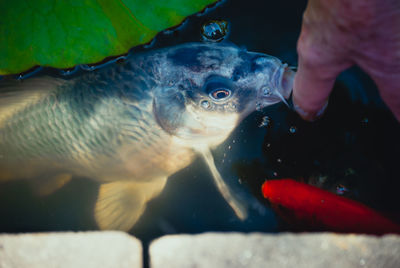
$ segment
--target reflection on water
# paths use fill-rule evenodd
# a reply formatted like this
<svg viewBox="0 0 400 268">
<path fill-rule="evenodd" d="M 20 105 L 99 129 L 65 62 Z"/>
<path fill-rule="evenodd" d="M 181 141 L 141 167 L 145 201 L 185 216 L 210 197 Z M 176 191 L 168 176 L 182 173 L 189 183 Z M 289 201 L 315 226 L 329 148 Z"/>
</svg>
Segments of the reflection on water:
<svg viewBox="0 0 400 268">
<path fill-rule="evenodd" d="M 173 233 L 197 233 L 207 231 L 254 231 L 275 232 L 280 230 L 275 215 L 261 195 L 260 187 L 266 179 L 287 177 L 304 180 L 309 183 L 336 193 L 362 202 L 373 208 L 394 216 L 399 215 L 397 191 L 400 183 L 398 172 L 400 125 L 383 105 L 372 82 L 359 69 L 352 69 L 341 76 L 342 85 L 337 83 L 324 118 L 314 123 L 304 122 L 284 104 L 276 104 L 252 115 L 239 125 L 229 138 L 213 152 L 216 165 L 224 179 L 241 199 L 247 199 L 249 218 L 244 221 L 238 219 L 215 187 L 208 168 L 201 159 L 197 159 L 193 164 L 170 177 L 164 190 L 159 197 L 150 202 L 144 214 L 131 232 L 145 241 L 164 234 Z M 178 31 L 158 35 L 152 48 L 174 45 L 178 43 L 201 40 L 200 30 L 205 21 L 220 19 L 226 20 L 231 24 L 229 40 L 250 50 L 274 55 L 291 65 L 296 65 L 296 42 L 300 28 L 301 17 L 306 1 L 253 1 L 227 1 L 204 16 L 192 18 Z M 10 182 L 0 186 L 0 232 L 58 231 L 63 230 L 96 230 L 93 212 L 98 190 L 98 183 L 82 178 L 76 178 L 54 194 L 38 199 L 23 181 Z"/>
</svg>

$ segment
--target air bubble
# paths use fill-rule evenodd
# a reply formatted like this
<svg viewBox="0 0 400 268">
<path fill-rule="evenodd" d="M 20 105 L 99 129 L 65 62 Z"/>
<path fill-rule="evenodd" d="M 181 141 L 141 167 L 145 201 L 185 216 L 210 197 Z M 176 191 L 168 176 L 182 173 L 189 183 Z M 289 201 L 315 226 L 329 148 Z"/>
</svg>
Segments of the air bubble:
<svg viewBox="0 0 400 268">
<path fill-rule="evenodd" d="M 289 129 L 289 131 L 292 135 L 293 134 L 297 132 L 297 128 L 295 126 L 291 126 Z"/>
<path fill-rule="evenodd" d="M 268 97 L 272 95 L 272 92 L 270 88 L 266 86 L 262 88 L 263 96 Z"/>
<path fill-rule="evenodd" d="M 201 32 L 203 40 L 213 42 L 219 42 L 223 40 L 226 36 L 228 32 L 228 25 L 227 21 L 221 20 L 212 20 L 202 25 L 201 30 Z"/>
<path fill-rule="evenodd" d="M 271 120 L 268 116 L 264 116 L 262 119 L 261 124 L 260 122 L 259 127 L 268 127 L 270 125 L 271 121 Z"/>
<path fill-rule="evenodd" d="M 257 111 L 261 111 L 262 109 L 262 104 L 259 102 L 257 102 L 256 105 L 256 109 Z"/>
<path fill-rule="evenodd" d="M 209 109 L 210 108 L 210 104 L 209 101 L 205 100 L 204 99 L 201 103 L 201 106 L 206 109 Z"/>
<path fill-rule="evenodd" d="M 67 69 L 60 70 L 60 74 L 64 76 L 68 76 L 73 74 L 77 72 L 79 68 L 80 67 L 76 66 L 75 67 Z"/>
<path fill-rule="evenodd" d="M 336 192 L 338 195 L 342 195 L 349 191 L 349 189 L 343 185 L 341 184 L 340 184 L 336 186 Z"/>
</svg>

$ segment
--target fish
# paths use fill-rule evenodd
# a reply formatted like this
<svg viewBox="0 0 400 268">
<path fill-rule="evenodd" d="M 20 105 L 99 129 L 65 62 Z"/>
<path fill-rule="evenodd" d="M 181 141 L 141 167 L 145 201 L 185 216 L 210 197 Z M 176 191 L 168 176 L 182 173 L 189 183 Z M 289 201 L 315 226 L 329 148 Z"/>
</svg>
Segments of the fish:
<svg viewBox="0 0 400 268">
<path fill-rule="evenodd" d="M 330 231 L 348 233 L 358 233 L 380 235 L 391 233 L 400 234 L 400 225 L 376 211 L 356 201 L 332 193 L 314 186 L 299 182 L 292 179 L 278 179 L 276 180 L 268 180 L 262 185 L 261 189 L 264 197 L 269 200 L 275 210 L 286 220 L 294 225 L 300 225 L 308 229 L 322 231 Z"/>
<path fill-rule="evenodd" d="M 77 176 L 94 180 L 100 184 L 94 211 L 94 217 L 99 229 L 129 230 L 137 222 L 149 201 L 159 195 L 165 186 L 168 177 L 193 162 L 196 157 L 202 156 L 206 162 L 220 192 L 239 218 L 246 218 L 246 208 L 224 182 L 215 165 L 211 151 L 224 141 L 245 117 L 256 110 L 279 102 L 290 96 L 295 72 L 277 58 L 262 53 L 250 52 L 231 43 L 188 43 L 180 45 L 131 54 L 121 63 L 113 63 L 93 71 L 80 73 L 70 78 L 47 76 L 32 77 L 21 81 L 6 79 L 0 82 L 0 182 L 26 178 L 38 194 L 50 194 Z"/>
</svg>

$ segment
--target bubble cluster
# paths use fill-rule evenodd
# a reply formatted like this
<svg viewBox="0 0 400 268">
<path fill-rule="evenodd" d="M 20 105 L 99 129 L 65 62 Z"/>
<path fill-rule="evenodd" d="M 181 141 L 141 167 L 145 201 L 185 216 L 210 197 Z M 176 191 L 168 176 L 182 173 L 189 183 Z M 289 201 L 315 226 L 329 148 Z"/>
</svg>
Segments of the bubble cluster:
<svg viewBox="0 0 400 268">
<path fill-rule="evenodd" d="M 260 129 L 262 127 L 268 127 L 270 125 L 271 121 L 271 120 L 268 116 L 264 116 L 262 119 L 261 123 L 259 125 Z"/>
</svg>

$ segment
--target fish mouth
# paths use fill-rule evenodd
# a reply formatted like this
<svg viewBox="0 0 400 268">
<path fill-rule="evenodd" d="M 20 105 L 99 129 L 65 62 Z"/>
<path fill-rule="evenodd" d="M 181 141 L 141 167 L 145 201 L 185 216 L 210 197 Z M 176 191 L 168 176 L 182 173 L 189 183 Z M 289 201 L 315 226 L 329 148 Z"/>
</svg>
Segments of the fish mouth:
<svg viewBox="0 0 400 268">
<path fill-rule="evenodd" d="M 287 64 L 283 64 L 279 69 L 279 73 L 275 79 L 274 79 L 276 83 L 276 88 L 279 93 L 286 99 L 289 99 L 290 96 L 293 88 L 295 73 L 292 68 L 290 68 Z"/>
<path fill-rule="evenodd" d="M 286 100 L 289 99 L 293 88 L 294 78 L 296 73 L 293 69 L 286 64 L 280 64 L 280 66 L 276 68 L 271 78 L 270 84 L 262 87 L 259 91 L 259 95 L 261 98 L 261 109 L 267 106 L 281 101 L 288 105 Z"/>
</svg>

